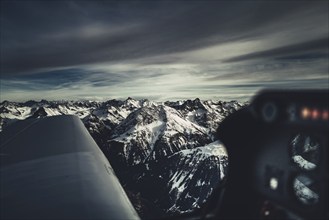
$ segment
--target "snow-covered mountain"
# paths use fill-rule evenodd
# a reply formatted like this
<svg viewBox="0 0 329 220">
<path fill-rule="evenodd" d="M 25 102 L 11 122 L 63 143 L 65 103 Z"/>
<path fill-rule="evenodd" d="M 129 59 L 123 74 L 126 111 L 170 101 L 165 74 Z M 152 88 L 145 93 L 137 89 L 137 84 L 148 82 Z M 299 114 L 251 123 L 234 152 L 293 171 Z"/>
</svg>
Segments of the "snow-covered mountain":
<svg viewBox="0 0 329 220">
<path fill-rule="evenodd" d="M 161 159 L 156 161 L 152 161 L 145 163 L 146 171 L 145 170 L 135 177 L 137 181 L 134 181 L 139 191 L 145 192 L 147 197 L 154 203 L 163 208 L 168 213 L 176 213 L 189 212 L 196 208 L 199 208 L 209 197 L 215 188 L 226 175 L 228 163 L 228 158 L 226 150 L 218 140 L 205 146 L 197 147 L 193 149 L 188 149 L 179 151 L 166 158 Z M 152 189 L 149 188 L 150 184 L 154 186 Z"/>
<path fill-rule="evenodd" d="M 161 212 L 171 214 L 175 213 L 188 212 L 202 204 L 225 176 L 228 159 L 226 151 L 222 144 L 218 141 L 214 135 L 219 123 L 228 115 L 245 105 L 235 101 L 227 102 L 202 101 L 198 99 L 183 101 L 158 103 L 146 100 L 135 100 L 129 97 L 126 101 L 110 100 L 105 102 L 85 101 L 30 101 L 23 103 L 18 103 L 5 101 L 0 104 L 0 132 L 12 123 L 19 120 L 69 114 L 79 116 L 92 136 L 109 160 L 120 180 L 130 196 L 135 201 L 137 197 L 156 205 Z M 143 208 L 136 208 L 142 214 Z"/>
</svg>

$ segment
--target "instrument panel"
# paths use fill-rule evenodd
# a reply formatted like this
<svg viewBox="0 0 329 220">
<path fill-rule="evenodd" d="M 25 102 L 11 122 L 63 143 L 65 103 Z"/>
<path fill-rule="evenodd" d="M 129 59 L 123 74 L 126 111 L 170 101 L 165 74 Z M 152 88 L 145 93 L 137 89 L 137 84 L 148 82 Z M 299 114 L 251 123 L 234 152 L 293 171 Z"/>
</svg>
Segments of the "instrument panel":
<svg viewBox="0 0 329 220">
<path fill-rule="evenodd" d="M 252 103 L 250 107 L 253 115 L 263 126 L 263 130 L 259 132 L 261 137 L 256 141 L 254 170 L 256 170 L 255 176 L 253 184 L 264 200 L 260 207 L 260 219 L 267 219 L 274 216 L 284 219 L 314 219 L 328 217 L 327 204 L 328 206 L 328 126 L 329 122 L 328 115 L 328 91 L 318 91 L 266 91 L 258 95 Z"/>
<path fill-rule="evenodd" d="M 229 166 L 226 187 L 218 217 L 225 219 L 329 219 L 328 206 L 328 128 L 329 123 L 328 110 L 329 90 L 265 90 L 256 95 L 249 105 L 236 113 L 229 116 L 218 126 L 218 137 L 227 148 L 229 159 Z"/>
</svg>

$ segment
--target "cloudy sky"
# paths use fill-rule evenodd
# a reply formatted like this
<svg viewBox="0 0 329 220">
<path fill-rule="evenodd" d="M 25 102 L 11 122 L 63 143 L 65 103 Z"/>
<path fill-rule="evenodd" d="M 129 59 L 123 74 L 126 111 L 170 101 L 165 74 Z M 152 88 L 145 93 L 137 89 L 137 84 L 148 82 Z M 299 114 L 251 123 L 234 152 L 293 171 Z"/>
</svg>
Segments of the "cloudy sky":
<svg viewBox="0 0 329 220">
<path fill-rule="evenodd" d="M 67 99 L 124 99 L 128 97 L 145 98 L 156 101 L 190 99 L 198 97 L 202 99 L 247 100 L 261 88 L 328 88 L 328 1 L 236 1 L 62 1 L 1 1 L 0 56 L 1 101 L 6 100 L 20 101 L 46 99 L 54 100 Z"/>
</svg>

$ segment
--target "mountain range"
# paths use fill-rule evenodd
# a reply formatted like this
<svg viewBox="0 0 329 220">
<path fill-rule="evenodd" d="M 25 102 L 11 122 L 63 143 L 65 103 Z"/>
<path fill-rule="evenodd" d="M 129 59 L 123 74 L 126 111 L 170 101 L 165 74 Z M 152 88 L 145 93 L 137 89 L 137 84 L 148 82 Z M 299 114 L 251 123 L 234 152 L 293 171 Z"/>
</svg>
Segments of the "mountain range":
<svg viewBox="0 0 329 220">
<path fill-rule="evenodd" d="M 0 132 L 16 121 L 31 118 L 39 118 L 57 115 L 77 115 L 83 122 L 87 129 L 110 162 L 119 179 L 139 214 L 143 217 L 152 217 L 152 215 L 171 215 L 188 212 L 200 207 L 209 197 L 213 191 L 226 176 L 228 163 L 228 156 L 225 148 L 215 135 L 218 125 L 225 117 L 243 107 L 247 103 L 216 101 L 202 101 L 198 99 L 172 102 L 155 102 L 147 100 L 137 100 L 130 98 L 123 101 L 119 100 L 111 100 L 102 102 L 94 101 L 28 101 L 23 103 L 4 101 L 0 103 Z"/>
</svg>

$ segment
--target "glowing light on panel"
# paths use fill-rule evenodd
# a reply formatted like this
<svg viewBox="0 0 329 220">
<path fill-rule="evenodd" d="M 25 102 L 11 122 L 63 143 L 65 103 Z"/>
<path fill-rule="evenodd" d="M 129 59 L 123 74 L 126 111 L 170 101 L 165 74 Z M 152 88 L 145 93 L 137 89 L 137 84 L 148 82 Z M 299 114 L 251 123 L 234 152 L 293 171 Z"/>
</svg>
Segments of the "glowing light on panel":
<svg viewBox="0 0 329 220">
<path fill-rule="evenodd" d="M 301 110 L 301 115 L 303 119 L 306 119 L 310 117 L 311 116 L 311 112 L 310 109 L 309 109 L 305 107 Z"/>
<path fill-rule="evenodd" d="M 316 120 L 317 119 L 320 117 L 320 112 L 316 109 L 315 108 L 312 112 L 312 119 Z"/>
</svg>

